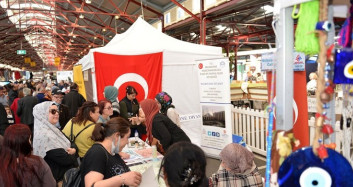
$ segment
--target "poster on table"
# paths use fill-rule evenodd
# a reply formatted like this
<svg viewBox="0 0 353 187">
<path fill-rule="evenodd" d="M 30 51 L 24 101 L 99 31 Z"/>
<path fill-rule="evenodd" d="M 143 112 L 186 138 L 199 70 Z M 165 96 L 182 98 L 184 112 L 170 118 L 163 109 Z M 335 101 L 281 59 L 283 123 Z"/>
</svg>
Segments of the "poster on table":
<svg viewBox="0 0 353 187">
<path fill-rule="evenodd" d="M 58 83 L 63 80 L 64 81 L 72 81 L 73 79 L 73 72 L 71 71 L 57 71 L 57 81 Z"/>
<path fill-rule="evenodd" d="M 229 60 L 224 58 L 219 59 L 213 59 L 197 61 L 199 73 L 200 103 L 201 101 L 202 121 L 201 148 L 209 155 L 217 157 L 222 149 L 228 144 L 232 142 L 231 112 L 230 96 L 229 65 Z"/>
</svg>

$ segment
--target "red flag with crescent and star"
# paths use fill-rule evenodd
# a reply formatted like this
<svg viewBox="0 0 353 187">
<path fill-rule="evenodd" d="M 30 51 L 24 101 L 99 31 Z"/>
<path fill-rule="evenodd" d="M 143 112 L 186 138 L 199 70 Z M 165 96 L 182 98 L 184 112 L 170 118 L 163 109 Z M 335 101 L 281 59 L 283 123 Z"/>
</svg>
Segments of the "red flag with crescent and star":
<svg viewBox="0 0 353 187">
<path fill-rule="evenodd" d="M 310 142 L 309 137 L 308 114 L 307 94 L 306 89 L 306 75 L 305 71 L 295 71 L 294 74 L 294 78 L 293 91 L 294 89 L 293 98 L 294 96 L 292 105 L 293 109 L 293 132 L 296 139 L 300 140 L 300 144 L 298 147 L 294 147 L 294 150 L 296 150 L 303 147 L 309 146 Z M 267 72 L 268 102 L 270 98 L 271 88 L 272 74 L 271 72 Z M 272 129 L 276 129 L 275 126 L 276 119 L 274 119 L 274 128 Z M 276 88 L 274 88 L 274 97 L 276 94 Z"/>
<path fill-rule="evenodd" d="M 154 99 L 155 95 L 161 91 L 162 77 L 163 52 L 149 54 L 139 55 L 119 55 L 107 54 L 98 52 L 94 52 L 95 71 L 96 77 L 97 93 L 97 97 L 98 101 L 104 99 L 103 93 L 106 86 L 114 86 L 118 88 L 118 99 L 121 100 L 126 96 L 126 87 L 130 85 L 134 87 L 138 93 L 136 98 L 139 102 L 146 98 Z"/>
</svg>

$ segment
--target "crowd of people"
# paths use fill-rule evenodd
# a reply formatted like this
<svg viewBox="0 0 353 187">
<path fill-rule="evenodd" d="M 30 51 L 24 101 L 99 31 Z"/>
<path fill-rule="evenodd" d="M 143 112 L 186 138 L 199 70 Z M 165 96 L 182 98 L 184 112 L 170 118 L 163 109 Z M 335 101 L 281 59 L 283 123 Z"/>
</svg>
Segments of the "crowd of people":
<svg viewBox="0 0 353 187">
<path fill-rule="evenodd" d="M 238 144 L 231 144 L 225 147 L 221 153 L 222 163 L 219 170 L 209 178 L 205 177 L 206 159 L 204 152 L 196 145 L 192 144 L 190 139 L 182 129 L 178 113 L 172 102 L 172 97 L 166 92 L 158 93 L 154 99 L 145 99 L 139 102 L 136 98 L 137 92 L 135 88 L 127 85 L 126 96 L 119 102 L 117 98 L 119 90 L 113 86 L 107 86 L 104 90 L 104 99 L 96 103 L 92 101 L 87 101 L 79 92 L 77 84 L 71 82 L 69 91 L 59 85 L 40 83 L 34 85 L 13 83 L 5 88 L 0 86 L 0 159 L 0 187 L 25 186 L 61 186 L 65 173 L 72 168 L 79 167 L 81 174 L 81 186 L 137 186 L 141 183 L 142 177 L 140 173 L 131 171 L 124 161 L 130 156 L 121 150 L 128 144 L 130 136 L 138 136 L 152 146 L 156 145 L 164 157 L 161 163 L 160 173 L 167 186 L 230 186 L 227 184 L 236 184 L 236 186 L 262 186 L 261 176 L 254 163 L 252 153 Z"/>
</svg>

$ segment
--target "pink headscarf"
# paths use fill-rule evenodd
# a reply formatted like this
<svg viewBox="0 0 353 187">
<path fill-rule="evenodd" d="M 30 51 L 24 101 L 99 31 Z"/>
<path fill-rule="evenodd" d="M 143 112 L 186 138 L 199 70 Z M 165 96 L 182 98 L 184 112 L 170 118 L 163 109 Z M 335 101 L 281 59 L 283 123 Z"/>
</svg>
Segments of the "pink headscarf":
<svg viewBox="0 0 353 187">
<path fill-rule="evenodd" d="M 144 99 L 140 104 L 141 107 L 145 115 L 146 120 L 145 122 L 147 134 L 148 139 L 150 144 L 152 143 L 153 136 L 152 135 L 152 124 L 154 116 L 159 112 L 159 107 L 157 103 L 157 101 L 150 99 Z"/>
<path fill-rule="evenodd" d="M 235 143 L 230 143 L 232 144 L 229 144 L 223 148 L 220 154 L 221 159 L 230 170 L 231 168 L 231 172 L 236 173 L 243 173 L 252 168 L 254 160 L 254 158 L 253 153 L 248 150 L 244 147 L 240 145 Z"/>
</svg>

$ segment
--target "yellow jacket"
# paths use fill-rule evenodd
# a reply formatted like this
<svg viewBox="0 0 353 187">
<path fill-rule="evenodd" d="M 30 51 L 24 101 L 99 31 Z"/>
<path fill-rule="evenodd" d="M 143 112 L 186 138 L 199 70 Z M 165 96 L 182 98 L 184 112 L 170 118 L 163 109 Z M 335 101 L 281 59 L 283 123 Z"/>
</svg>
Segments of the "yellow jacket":
<svg viewBox="0 0 353 187">
<path fill-rule="evenodd" d="M 92 125 L 86 129 L 76 138 L 75 142 L 79 150 L 78 154 L 81 158 L 85 156 L 86 153 L 91 147 L 94 143 L 94 142 L 91 138 L 95 125 Z M 88 125 L 92 123 L 94 123 L 90 121 L 87 121 L 84 125 L 75 123 L 73 125 L 73 134 L 76 135 L 84 128 Z M 71 119 L 65 126 L 65 128 L 61 131 L 68 137 L 70 137 L 71 131 Z"/>
</svg>

